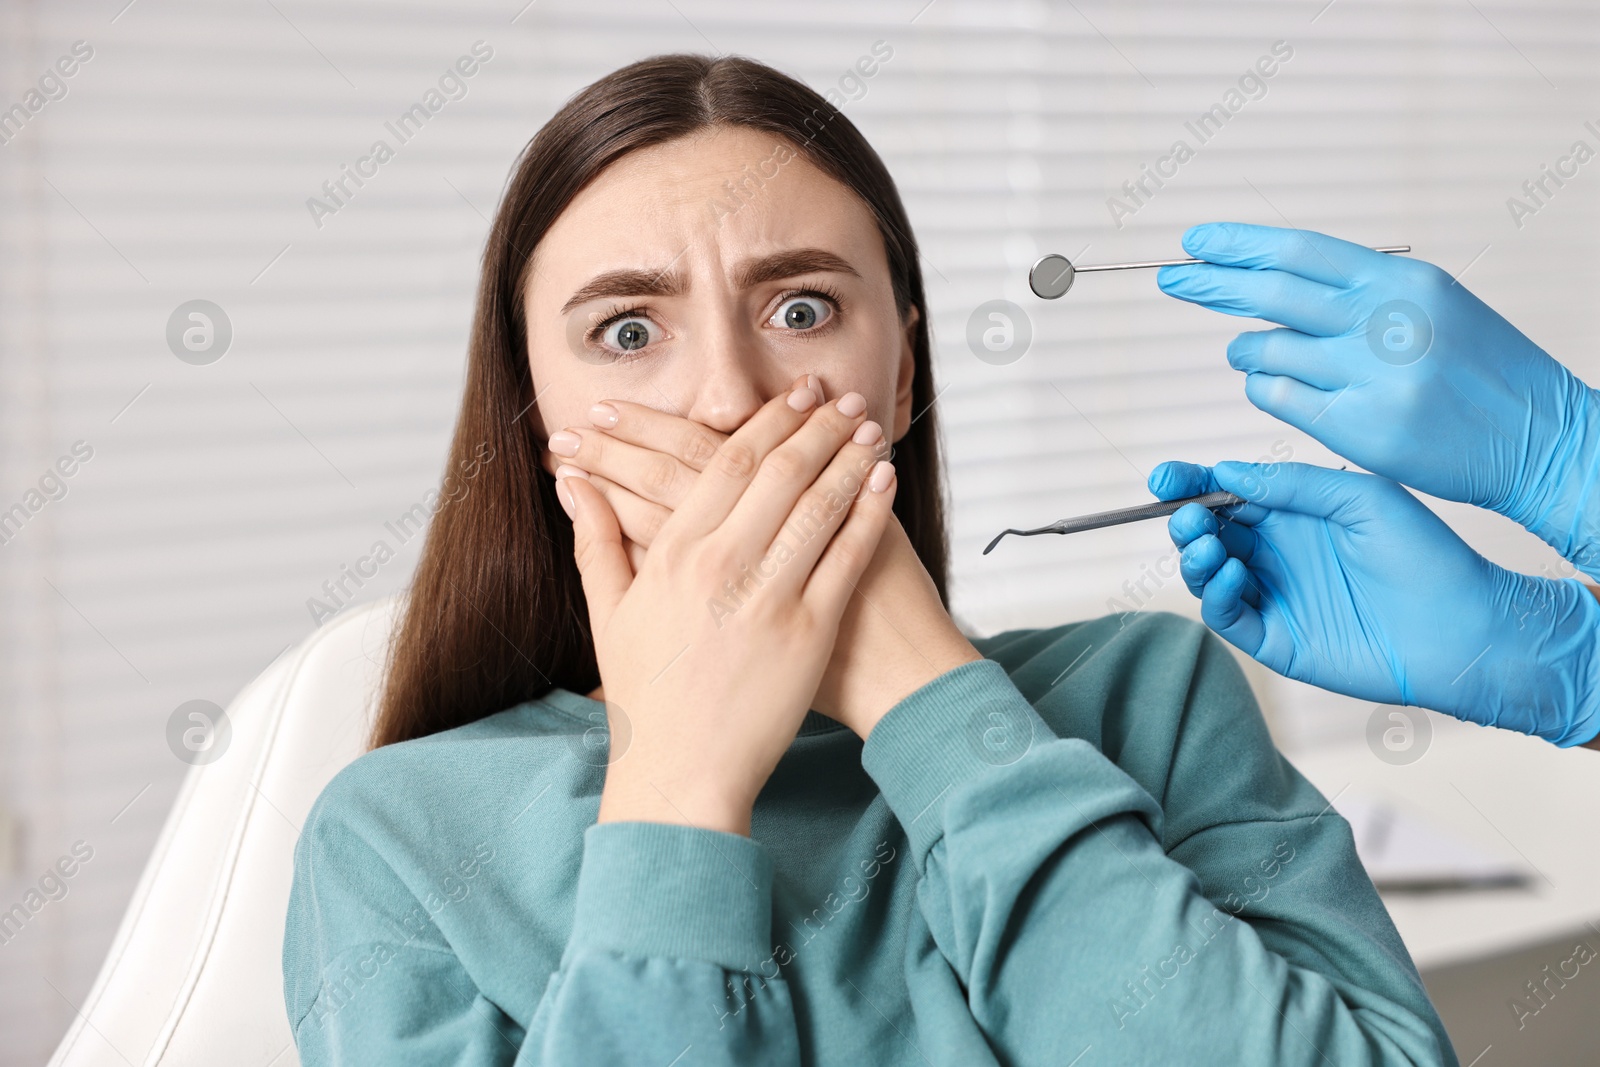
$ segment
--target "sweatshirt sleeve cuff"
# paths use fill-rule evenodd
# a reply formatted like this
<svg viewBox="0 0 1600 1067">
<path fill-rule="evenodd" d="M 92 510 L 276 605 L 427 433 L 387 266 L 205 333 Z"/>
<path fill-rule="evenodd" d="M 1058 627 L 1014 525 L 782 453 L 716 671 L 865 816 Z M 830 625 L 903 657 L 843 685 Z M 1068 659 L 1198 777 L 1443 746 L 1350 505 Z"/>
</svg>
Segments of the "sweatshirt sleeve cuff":
<svg viewBox="0 0 1600 1067">
<path fill-rule="evenodd" d="M 998 662 L 981 658 L 952 669 L 905 697 L 880 719 L 863 744 L 862 767 L 873 778 L 907 834 L 918 869 L 942 831 L 941 805 L 953 787 L 978 776 L 1000 771 L 1055 735 Z"/>
<path fill-rule="evenodd" d="M 584 854 L 578 877 L 573 925 L 567 949 L 607 950 L 637 956 L 663 956 L 704 960 L 730 970 L 751 970 L 770 953 L 773 863 L 760 843 L 741 835 L 698 827 L 648 822 L 609 822 L 590 825 L 584 833 Z"/>
</svg>

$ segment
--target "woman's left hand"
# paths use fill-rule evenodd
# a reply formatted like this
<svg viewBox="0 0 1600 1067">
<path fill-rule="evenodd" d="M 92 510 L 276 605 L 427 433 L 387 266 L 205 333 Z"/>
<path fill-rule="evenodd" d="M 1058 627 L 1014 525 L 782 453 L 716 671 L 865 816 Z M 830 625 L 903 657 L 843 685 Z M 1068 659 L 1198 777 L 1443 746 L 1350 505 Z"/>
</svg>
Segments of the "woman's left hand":
<svg viewBox="0 0 1600 1067">
<path fill-rule="evenodd" d="M 937 590 L 899 522 L 893 516 L 841 620 L 833 656 L 811 706 L 865 738 L 882 715 L 916 689 L 961 664 L 982 658 L 945 611 Z M 656 534 L 727 436 L 692 420 L 628 401 L 607 401 L 590 409 L 591 427 L 566 427 L 580 441 L 573 456 L 560 456 L 545 450 L 541 461 L 552 475 L 585 477 L 599 489 L 617 516 L 630 562 L 637 569 Z"/>
</svg>

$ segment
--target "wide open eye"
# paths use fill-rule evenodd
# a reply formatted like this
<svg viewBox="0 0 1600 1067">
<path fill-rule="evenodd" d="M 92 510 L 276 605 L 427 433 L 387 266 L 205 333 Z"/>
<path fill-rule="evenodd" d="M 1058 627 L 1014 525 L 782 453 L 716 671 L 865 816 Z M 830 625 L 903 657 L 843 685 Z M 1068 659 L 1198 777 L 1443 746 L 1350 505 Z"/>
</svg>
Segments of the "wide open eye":
<svg viewBox="0 0 1600 1067">
<path fill-rule="evenodd" d="M 635 351 L 646 346 L 651 339 L 650 324 L 648 320 L 641 318 L 629 317 L 606 326 L 601 339 L 612 347 L 625 351 Z"/>
<path fill-rule="evenodd" d="M 813 329 L 828 321 L 833 313 L 833 309 L 823 297 L 807 294 L 790 298 L 782 303 L 768 323 L 785 329 L 801 331 Z"/>
<path fill-rule="evenodd" d="M 636 354 L 654 339 L 654 325 L 649 319 L 636 315 L 626 315 L 606 324 L 601 328 L 599 340 L 603 348 L 617 354 Z"/>
</svg>

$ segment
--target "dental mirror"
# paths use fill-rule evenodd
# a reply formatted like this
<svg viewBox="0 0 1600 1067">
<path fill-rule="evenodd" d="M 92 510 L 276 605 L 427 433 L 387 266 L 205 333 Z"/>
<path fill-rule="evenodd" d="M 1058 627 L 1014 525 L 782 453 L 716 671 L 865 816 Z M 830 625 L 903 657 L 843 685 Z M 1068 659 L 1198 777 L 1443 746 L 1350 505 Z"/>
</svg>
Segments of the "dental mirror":
<svg viewBox="0 0 1600 1067">
<path fill-rule="evenodd" d="M 1052 253 L 1039 258 L 1029 272 L 1029 286 L 1035 294 L 1044 299 L 1058 299 L 1072 288 L 1076 273 L 1151 268 L 1207 262 L 1202 260 L 1188 257 L 1158 261 L 1086 265 L 1075 265 L 1064 255 Z M 1391 254 L 1411 252 L 1410 245 L 1375 247 L 1374 251 Z"/>
</svg>

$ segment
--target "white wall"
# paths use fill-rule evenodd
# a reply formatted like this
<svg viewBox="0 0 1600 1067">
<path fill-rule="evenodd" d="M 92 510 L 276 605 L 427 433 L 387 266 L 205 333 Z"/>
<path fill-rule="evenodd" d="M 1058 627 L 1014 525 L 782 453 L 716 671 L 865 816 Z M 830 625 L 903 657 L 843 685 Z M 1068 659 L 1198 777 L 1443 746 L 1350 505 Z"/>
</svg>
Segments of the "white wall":
<svg viewBox="0 0 1600 1067">
<path fill-rule="evenodd" d="M 0 9 L 0 108 L 17 101 L 79 39 L 94 54 L 0 151 L 0 509 L 9 508 L 81 439 L 94 454 L 0 552 L 0 803 L 21 825 L 15 857 L 0 875 L 0 909 L 10 907 L 80 838 L 94 857 L 0 954 L 0 1065 L 42 1062 L 86 992 L 183 773 L 166 737 L 173 710 L 192 698 L 221 703 L 314 624 L 305 603 L 437 482 L 459 392 L 478 254 L 510 165 L 523 144 L 571 92 L 626 61 L 663 50 L 734 51 L 765 60 L 827 90 L 881 39 L 894 54 L 846 107 L 896 175 L 924 249 L 950 467 L 958 615 L 981 633 L 1105 613 L 1107 600 L 1169 550 L 1162 523 L 980 549 L 998 529 L 1147 500 L 1142 478 L 1160 459 L 1260 458 L 1282 440 L 1298 460 L 1327 461 L 1321 448 L 1249 407 L 1221 350 L 1244 324 L 1160 297 L 1149 273 L 1087 277 L 1052 305 L 1027 294 L 1025 268 L 1044 250 L 1097 260 L 1173 256 L 1183 227 L 1213 217 L 1321 229 L 1364 243 L 1406 243 L 1462 280 L 1589 379 L 1600 380 L 1593 309 L 1600 164 L 1592 165 L 1519 229 L 1504 202 L 1600 118 L 1595 59 L 1600 15 L 1584 2 L 1009 3 L 954 0 L 756 6 L 719 0 L 451 3 L 14 0 Z M 480 39 L 494 57 L 341 211 L 316 226 L 305 202 Z M 1294 55 L 1158 195 L 1118 229 L 1105 202 L 1281 39 Z M 1295 747 L 1360 731 L 1364 708 L 1262 678 L 1284 742 Z M 1028 309 L 1035 339 L 1025 358 L 1002 368 L 976 360 L 963 338 L 973 308 L 1000 296 Z M 196 297 L 221 305 L 235 332 L 226 356 L 202 367 L 175 359 L 164 337 L 169 314 Z M 1494 559 L 1533 570 L 1550 561 L 1539 544 L 1490 515 L 1445 512 Z M 417 557 L 415 540 L 361 592 L 364 599 L 399 589 Z M 1153 606 L 1197 614 L 1175 579 Z"/>
</svg>

